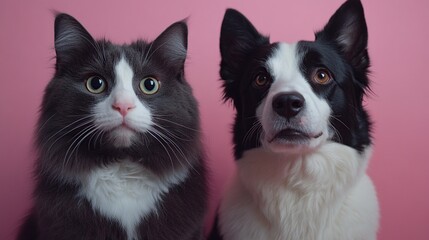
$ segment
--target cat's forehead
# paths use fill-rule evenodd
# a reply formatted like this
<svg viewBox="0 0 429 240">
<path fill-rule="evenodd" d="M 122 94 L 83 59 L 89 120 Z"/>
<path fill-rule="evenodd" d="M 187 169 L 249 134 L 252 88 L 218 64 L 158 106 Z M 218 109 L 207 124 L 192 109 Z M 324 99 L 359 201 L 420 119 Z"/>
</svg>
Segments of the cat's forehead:
<svg viewBox="0 0 429 240">
<path fill-rule="evenodd" d="M 101 41 L 97 41 L 96 53 L 93 60 L 103 64 L 99 67 L 107 68 L 106 67 L 110 70 L 114 70 L 114 67 L 122 61 L 120 60 L 125 60 L 131 68 L 145 65 L 143 63 L 147 49 L 147 43 L 143 41 L 139 41 L 138 43 L 126 44 L 121 45 L 112 43 L 104 40 L 99 40 Z"/>
<path fill-rule="evenodd" d="M 130 44 L 115 44 L 105 40 L 98 40 L 96 49 L 98 53 L 99 53 L 108 60 L 116 62 L 119 62 L 123 56 L 129 59 L 135 58 L 137 56 L 145 54 L 150 46 L 150 44 L 146 42 L 141 40 L 134 42 Z"/>
<path fill-rule="evenodd" d="M 184 61 L 177 58 L 177 54 L 167 52 L 168 48 L 165 44 L 157 45 L 155 41 L 151 42 L 147 42 L 143 40 L 138 40 L 130 43 L 122 44 L 116 44 L 106 40 L 98 40 L 95 45 L 96 51 L 91 54 L 87 55 L 87 61 L 81 61 L 87 73 L 99 74 L 103 77 L 115 81 L 115 68 L 123 58 L 129 67 L 134 73 L 134 75 L 140 78 L 146 76 L 156 76 L 163 79 L 172 79 L 177 77 L 183 69 Z"/>
</svg>

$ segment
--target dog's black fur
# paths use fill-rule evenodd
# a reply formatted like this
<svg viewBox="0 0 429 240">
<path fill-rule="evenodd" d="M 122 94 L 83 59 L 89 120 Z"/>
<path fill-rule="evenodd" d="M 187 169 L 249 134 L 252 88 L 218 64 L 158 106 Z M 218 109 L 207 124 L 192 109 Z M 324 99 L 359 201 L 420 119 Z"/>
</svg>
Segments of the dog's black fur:
<svg viewBox="0 0 429 240">
<path fill-rule="evenodd" d="M 367 49 L 368 39 L 368 33 L 363 8 L 359 0 L 349 0 L 340 7 L 321 31 L 315 33 L 315 41 L 298 41 L 297 46 L 297 55 L 302 56 L 299 64 L 300 70 L 307 79 L 316 94 L 327 101 L 333 111 L 330 120 L 332 135 L 331 140 L 352 147 L 361 153 L 371 142 L 371 122 L 363 104 L 363 99 L 366 93 L 370 92 L 368 75 L 370 63 Z M 265 69 L 267 59 L 277 50 L 278 42 L 270 43 L 269 38 L 259 33 L 249 20 L 239 12 L 233 9 L 227 9 L 222 23 L 220 39 L 220 50 L 221 54 L 220 73 L 223 83 L 223 91 L 225 101 L 231 100 L 236 110 L 233 132 L 234 153 L 235 159 L 239 161 L 245 151 L 261 146 L 260 134 L 249 134 L 257 123 L 256 110 L 268 92 L 269 86 L 262 88 L 255 88 L 252 84 L 258 74 L 265 74 L 271 82 L 271 77 Z M 330 84 L 321 86 L 312 82 L 310 75 L 316 67 L 325 67 L 331 71 L 334 76 L 334 81 Z M 217 218 L 210 239 L 222 239 L 221 235 L 217 229 Z"/>
</svg>

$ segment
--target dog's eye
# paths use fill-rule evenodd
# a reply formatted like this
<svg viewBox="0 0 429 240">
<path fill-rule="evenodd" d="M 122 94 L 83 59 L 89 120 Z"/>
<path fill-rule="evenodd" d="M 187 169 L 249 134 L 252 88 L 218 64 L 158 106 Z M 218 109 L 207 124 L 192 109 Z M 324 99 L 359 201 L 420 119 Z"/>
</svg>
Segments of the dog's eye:
<svg viewBox="0 0 429 240">
<path fill-rule="evenodd" d="M 263 73 L 259 74 L 258 74 L 255 79 L 253 84 L 254 84 L 255 87 L 259 88 L 264 87 L 270 83 L 270 79 L 268 75 L 267 77 L 267 74 Z"/>
<path fill-rule="evenodd" d="M 329 83 L 332 79 L 331 73 L 327 69 L 323 68 L 320 68 L 315 70 L 313 75 L 312 77 L 313 81 L 319 84 L 325 84 Z"/>
</svg>

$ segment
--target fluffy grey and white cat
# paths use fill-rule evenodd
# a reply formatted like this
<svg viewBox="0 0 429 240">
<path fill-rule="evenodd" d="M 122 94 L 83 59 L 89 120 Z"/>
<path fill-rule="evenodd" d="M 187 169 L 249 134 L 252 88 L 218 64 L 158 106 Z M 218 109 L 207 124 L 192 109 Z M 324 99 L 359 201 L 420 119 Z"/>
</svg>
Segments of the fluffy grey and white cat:
<svg viewBox="0 0 429 240">
<path fill-rule="evenodd" d="M 35 171 L 36 183 L 34 194 L 34 206 L 20 230 L 18 239 L 71 239 L 119 239 L 135 240 L 154 239 L 201 239 L 206 202 L 206 178 L 200 134 L 198 108 L 190 87 L 184 77 L 184 64 L 187 52 L 187 26 L 185 22 L 175 22 L 152 42 L 137 41 L 128 45 L 115 45 L 106 40 L 95 40 L 76 19 L 66 14 L 58 14 L 55 20 L 55 43 L 56 59 L 55 74 L 45 91 L 36 133 L 36 143 L 38 154 Z"/>
</svg>

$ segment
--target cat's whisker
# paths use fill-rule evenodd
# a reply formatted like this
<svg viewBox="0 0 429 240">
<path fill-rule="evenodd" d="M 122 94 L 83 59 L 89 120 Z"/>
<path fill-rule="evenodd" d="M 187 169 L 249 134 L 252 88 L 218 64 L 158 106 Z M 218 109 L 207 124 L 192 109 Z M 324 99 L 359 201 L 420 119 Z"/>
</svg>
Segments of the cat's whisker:
<svg viewBox="0 0 429 240">
<path fill-rule="evenodd" d="M 149 134 L 158 142 L 159 142 L 166 152 L 170 160 L 173 171 L 174 171 L 174 164 L 171 156 L 168 150 L 162 142 L 162 141 L 159 140 L 156 134 L 157 133 L 155 133 L 150 130 L 149 129 L 148 134 Z"/>
<path fill-rule="evenodd" d="M 142 140 L 142 144 L 145 146 L 149 146 L 149 141 L 150 143 L 149 136 L 146 134 L 141 134 Z"/>
<path fill-rule="evenodd" d="M 96 145 L 97 139 L 103 132 L 104 131 L 102 127 L 98 126 L 97 126 L 96 130 L 97 130 L 95 134 L 92 134 L 91 138 L 88 141 L 88 149 L 91 149 L 91 140 L 93 143 L 93 147 L 96 148 Z"/>
<path fill-rule="evenodd" d="M 81 137 L 84 136 L 88 136 L 85 134 L 92 131 L 97 128 L 95 127 L 97 126 L 91 125 L 88 126 L 78 132 L 71 140 L 73 140 L 73 141 L 68 148 L 64 156 L 63 165 L 63 167 L 67 166 L 68 163 L 71 157 L 73 152 L 76 148 L 75 146 L 72 151 L 70 151 L 77 141 L 80 143 L 83 138 Z M 75 145 L 78 146 L 78 144 Z"/>
<path fill-rule="evenodd" d="M 81 138 L 81 139 L 76 145 L 70 154 L 70 158 L 72 157 L 75 152 L 77 155 L 78 150 L 82 142 L 89 136 L 94 135 L 92 134 L 98 130 L 97 127 L 95 127 L 93 128 L 82 137 Z"/>
<path fill-rule="evenodd" d="M 100 142 L 99 144 L 102 145 L 103 143 L 104 136 L 107 131 L 102 130 L 99 138 L 98 137 L 97 140 L 99 139 L 99 143 Z"/>
<path fill-rule="evenodd" d="M 156 130 L 158 134 L 170 147 L 175 154 L 175 152 L 174 149 L 177 151 L 180 156 L 181 154 L 181 158 L 178 158 L 176 153 L 175 155 L 180 164 L 183 166 L 182 160 L 186 161 L 187 165 L 191 168 L 194 169 L 194 167 L 188 160 L 185 153 L 183 151 L 177 143 L 172 139 L 165 134 L 157 130 Z M 173 149 L 171 148 L 173 147 L 175 148 Z"/>
<path fill-rule="evenodd" d="M 78 123 L 91 117 L 89 116 L 85 116 L 87 117 L 83 117 L 76 120 L 69 124 L 64 127 L 48 138 L 45 142 L 49 142 L 49 140 L 50 140 L 58 134 L 70 127 L 73 126 L 73 125 Z M 52 115 L 51 117 L 53 117 Z"/>
<path fill-rule="evenodd" d="M 66 164 L 66 160 L 69 153 L 69 152 L 73 146 L 75 142 L 79 140 L 79 136 L 80 136 L 86 132 L 93 127 L 92 125 L 88 125 L 86 126 L 78 131 L 78 132 L 71 137 L 68 142 L 72 142 L 68 145 L 68 148 L 64 155 L 63 162 L 63 168 Z"/>
<path fill-rule="evenodd" d="M 94 139 L 100 132 L 99 130 L 101 129 L 97 128 L 94 134 L 92 134 L 90 138 L 88 140 L 87 149 L 90 150 L 91 150 L 91 142 L 93 142 L 93 144 L 94 142 L 93 147 L 96 148 L 95 142 Z"/>
<path fill-rule="evenodd" d="M 180 147 L 170 138 L 163 133 L 158 131 L 158 137 L 159 135 L 170 148 L 173 152 L 176 157 L 176 158 L 181 164 L 180 160 L 182 159 L 175 153 L 177 152 L 187 162 L 186 157 L 184 153 Z M 189 162 L 188 163 L 189 165 Z"/>
<path fill-rule="evenodd" d="M 197 132 L 200 132 L 200 130 L 186 126 L 182 124 L 180 124 L 176 122 L 163 118 L 160 117 L 160 115 L 153 115 L 154 119 L 161 120 L 159 121 L 164 121 L 175 125 L 186 129 L 189 130 Z"/>
<path fill-rule="evenodd" d="M 177 155 L 181 153 L 179 152 L 175 152 L 178 150 L 173 149 L 174 145 L 172 145 L 172 144 L 166 136 L 157 130 L 155 129 L 153 129 L 153 131 L 166 145 L 171 151 L 174 155 L 175 159 L 183 166 L 182 161 L 181 163 L 179 156 Z M 174 160 L 172 159 L 171 159 L 172 161 Z M 173 169 L 174 171 L 174 168 Z"/>
<path fill-rule="evenodd" d="M 186 141 L 192 141 L 192 139 L 188 138 L 184 138 L 179 136 L 166 128 L 159 125 L 160 124 L 155 124 L 155 126 L 164 131 L 165 134 L 173 138 L 174 139 L 176 139 Z M 177 133 L 182 135 L 186 137 L 187 135 L 180 131 L 176 131 Z"/>
<path fill-rule="evenodd" d="M 86 119 L 90 118 L 90 116 L 86 116 L 88 117 L 81 118 L 69 124 L 61 129 L 51 136 L 42 144 L 41 149 L 44 149 L 46 144 L 50 143 L 51 140 L 59 134 L 68 129 L 70 129 L 69 130 L 60 136 L 55 139 L 55 141 L 51 142 L 51 144 L 47 150 L 46 152 L 50 152 L 50 151 L 55 144 L 61 139 L 68 134 L 75 130 L 91 123 L 93 121 L 89 120 L 89 121 Z M 88 121 L 86 121 L 82 123 L 85 119 L 86 120 Z M 77 124 L 79 125 L 75 126 L 73 125 Z"/>
<path fill-rule="evenodd" d="M 156 130 L 163 136 L 168 140 L 170 140 L 176 147 L 177 145 L 174 140 L 176 139 L 188 141 L 192 140 L 190 139 L 184 139 L 178 136 L 171 131 L 163 127 L 158 124 L 155 124 L 155 127 L 159 128 L 161 130 Z M 162 130 L 163 130 L 163 132 L 159 131 Z"/>
</svg>

